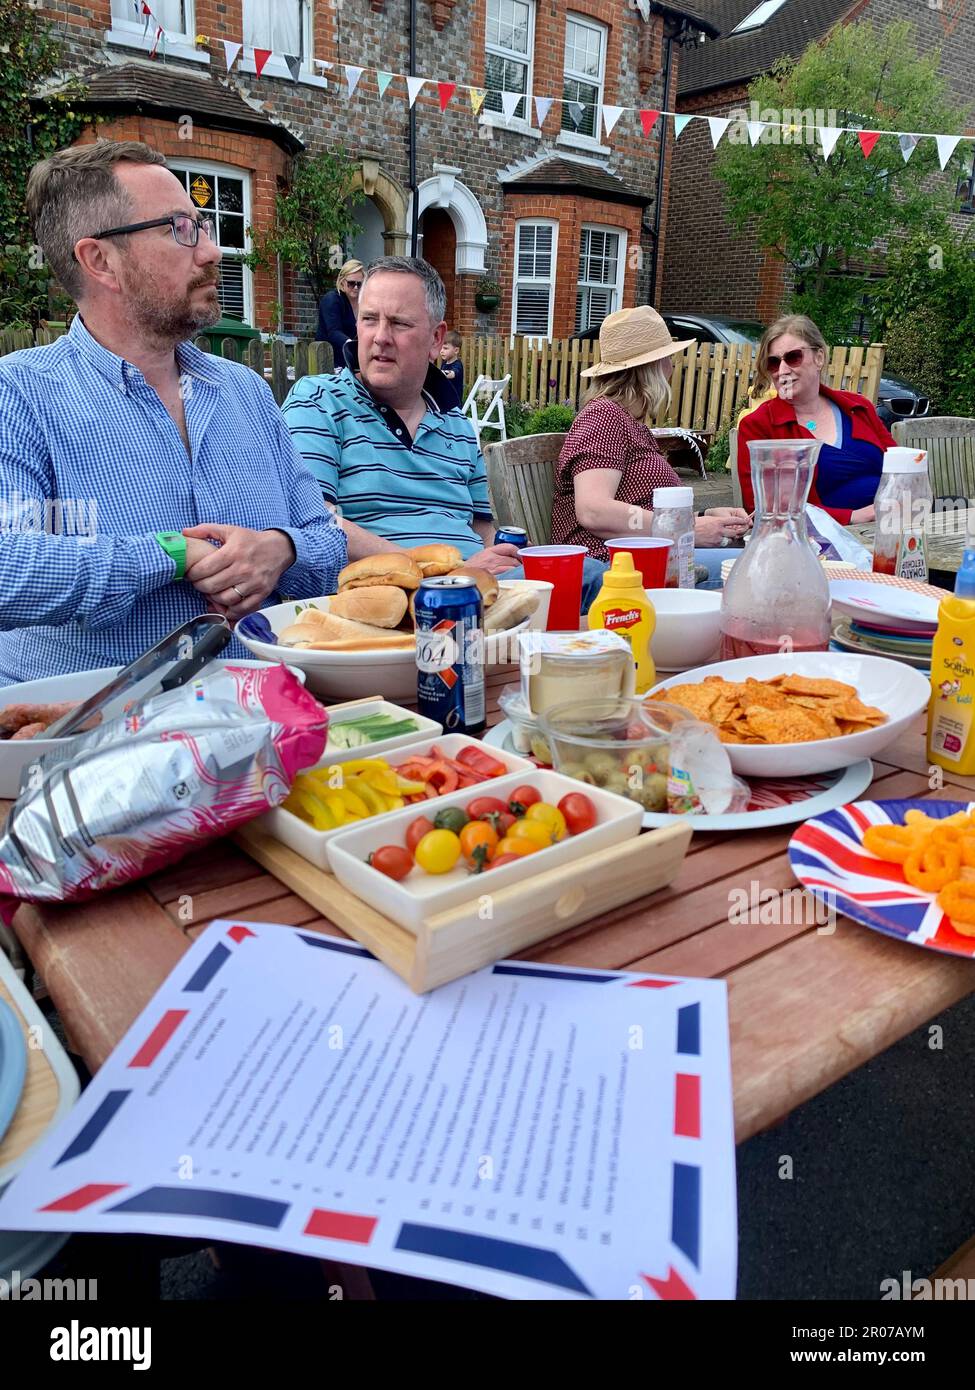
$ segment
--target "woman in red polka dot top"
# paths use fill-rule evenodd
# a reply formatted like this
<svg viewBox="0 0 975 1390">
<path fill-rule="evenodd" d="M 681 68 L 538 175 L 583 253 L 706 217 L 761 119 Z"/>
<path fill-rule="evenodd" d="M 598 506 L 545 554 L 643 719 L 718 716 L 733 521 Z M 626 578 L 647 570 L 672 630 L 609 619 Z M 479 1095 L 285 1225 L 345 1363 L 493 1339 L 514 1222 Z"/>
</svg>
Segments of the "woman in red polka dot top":
<svg viewBox="0 0 975 1390">
<path fill-rule="evenodd" d="M 592 557 L 607 563 L 606 540 L 620 534 L 650 535 L 652 523 L 652 497 L 655 487 L 680 486 L 680 479 L 661 452 L 644 420 L 654 417 L 669 399 L 674 354 L 684 351 L 693 341 L 674 342 L 662 318 L 649 306 L 640 306 L 607 316 L 600 329 L 601 362 L 581 375 L 596 379 L 588 401 L 575 420 L 562 447 L 556 471 L 552 534 L 552 543 L 584 545 Z M 718 547 L 740 537 L 750 526 L 749 514 L 738 508 L 712 508 L 694 521 L 697 547 Z M 712 581 L 719 588 L 721 551 L 695 550 L 695 561 L 707 564 Z"/>
</svg>

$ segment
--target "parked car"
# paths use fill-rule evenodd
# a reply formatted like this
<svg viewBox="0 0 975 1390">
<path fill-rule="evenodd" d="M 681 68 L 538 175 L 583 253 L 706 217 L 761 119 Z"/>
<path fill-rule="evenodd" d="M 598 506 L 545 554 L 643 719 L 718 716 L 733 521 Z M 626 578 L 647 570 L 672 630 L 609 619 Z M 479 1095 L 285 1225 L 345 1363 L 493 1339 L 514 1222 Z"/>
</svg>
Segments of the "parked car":
<svg viewBox="0 0 975 1390">
<path fill-rule="evenodd" d="M 664 312 L 663 317 L 672 335 L 677 339 L 694 338 L 701 342 L 710 343 L 758 345 L 764 330 L 761 324 L 728 316 Z M 879 416 L 889 428 L 895 420 L 928 415 L 930 408 L 930 400 L 904 379 L 885 373 L 880 382 L 877 407 Z M 580 340 L 594 340 L 598 338 L 599 329 L 597 325 L 574 336 Z"/>
</svg>

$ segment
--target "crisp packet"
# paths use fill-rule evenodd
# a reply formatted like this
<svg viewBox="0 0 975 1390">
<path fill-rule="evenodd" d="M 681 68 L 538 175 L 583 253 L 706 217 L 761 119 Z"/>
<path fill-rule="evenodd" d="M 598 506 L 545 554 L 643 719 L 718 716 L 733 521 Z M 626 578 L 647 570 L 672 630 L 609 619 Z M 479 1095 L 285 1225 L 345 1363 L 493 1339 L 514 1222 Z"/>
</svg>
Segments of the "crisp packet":
<svg viewBox="0 0 975 1390">
<path fill-rule="evenodd" d="M 748 787 L 733 775 L 729 755 L 712 727 L 698 721 L 688 720 L 675 724 L 671 732 L 667 793 L 669 814 L 719 815 L 744 810 L 748 800 Z"/>
<path fill-rule="evenodd" d="M 328 712 L 283 665 L 262 668 L 224 667 L 126 711 L 125 715 L 72 738 L 65 748 L 46 755 L 30 770 L 0 839 L 0 918 L 9 925 L 21 901 L 50 902 L 79 900 L 142 877 L 174 862 L 209 840 L 228 833 L 285 800 L 296 773 L 320 760 L 327 741 Z"/>
</svg>

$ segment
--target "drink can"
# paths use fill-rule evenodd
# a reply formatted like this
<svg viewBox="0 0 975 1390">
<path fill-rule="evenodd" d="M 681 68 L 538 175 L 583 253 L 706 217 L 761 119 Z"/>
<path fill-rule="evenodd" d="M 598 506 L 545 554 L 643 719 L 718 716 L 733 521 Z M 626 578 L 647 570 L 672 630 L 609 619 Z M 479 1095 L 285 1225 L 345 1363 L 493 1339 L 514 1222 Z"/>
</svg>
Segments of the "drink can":
<svg viewBox="0 0 975 1390">
<path fill-rule="evenodd" d="M 477 734 L 485 730 L 485 692 L 481 594 L 476 582 L 470 575 L 448 575 L 423 579 L 415 599 L 418 708 L 421 715 L 439 722 L 447 733 Z"/>
<path fill-rule="evenodd" d="M 515 526 L 501 526 L 496 531 L 493 544 L 497 545 L 505 543 L 514 545 L 520 549 L 528 545 L 528 537 L 526 529 Z"/>
</svg>

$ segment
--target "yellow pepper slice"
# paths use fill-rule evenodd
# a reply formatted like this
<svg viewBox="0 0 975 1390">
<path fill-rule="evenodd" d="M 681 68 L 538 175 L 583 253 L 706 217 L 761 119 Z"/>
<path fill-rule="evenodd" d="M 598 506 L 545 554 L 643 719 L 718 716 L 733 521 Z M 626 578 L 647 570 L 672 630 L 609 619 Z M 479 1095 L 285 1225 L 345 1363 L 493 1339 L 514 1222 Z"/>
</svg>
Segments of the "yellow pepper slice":
<svg viewBox="0 0 975 1390">
<path fill-rule="evenodd" d="M 421 782 L 410 781 L 397 776 L 396 781 L 396 792 L 400 798 L 411 795 L 417 795 L 425 793 L 426 788 L 426 784 Z"/>
<path fill-rule="evenodd" d="M 312 825 L 316 830 L 325 831 L 336 828 L 337 822 L 330 807 L 315 796 L 303 791 L 299 791 L 297 798 L 299 805 L 311 820 Z"/>
<path fill-rule="evenodd" d="M 387 800 L 381 793 L 362 778 L 355 778 L 355 786 L 357 797 L 364 805 L 364 814 L 368 816 L 384 813 L 388 809 Z"/>
<path fill-rule="evenodd" d="M 359 793 L 364 790 L 362 783 L 357 779 L 350 779 L 350 783 L 342 787 L 338 793 L 347 812 L 354 816 L 365 818 L 371 814 L 371 809 L 368 799 Z"/>
<path fill-rule="evenodd" d="M 345 825 L 349 819 L 347 808 L 342 796 L 338 791 L 331 791 L 327 797 L 327 806 L 335 818 L 337 826 Z"/>
<path fill-rule="evenodd" d="M 373 769 L 380 771 L 389 770 L 389 764 L 382 758 L 352 760 L 320 769 L 326 773 L 333 772 L 337 766 L 346 777 L 367 773 Z"/>
</svg>

